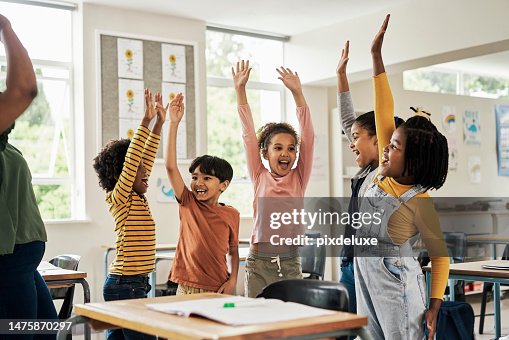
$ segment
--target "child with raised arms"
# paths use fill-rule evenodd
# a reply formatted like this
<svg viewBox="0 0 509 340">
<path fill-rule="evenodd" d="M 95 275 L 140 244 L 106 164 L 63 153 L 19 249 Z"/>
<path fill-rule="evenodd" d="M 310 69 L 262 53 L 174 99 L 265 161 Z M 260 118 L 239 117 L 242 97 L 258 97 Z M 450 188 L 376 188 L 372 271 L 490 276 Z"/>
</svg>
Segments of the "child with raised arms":
<svg viewBox="0 0 509 340">
<path fill-rule="evenodd" d="M 272 247 L 270 243 L 271 231 L 266 232 L 268 227 L 263 222 L 259 198 L 298 198 L 303 197 L 310 178 L 313 160 L 314 132 L 310 112 L 305 99 L 298 74 L 287 68 L 282 67 L 277 70 L 280 79 L 287 88 L 291 91 L 297 107 L 296 111 L 301 129 L 301 138 L 300 142 L 295 130 L 289 123 L 268 123 L 261 128 L 257 138 L 250 108 L 247 100 L 246 87 L 251 69 L 248 61 L 242 61 L 237 63 L 236 69 L 232 68 L 233 81 L 237 96 L 238 111 L 242 126 L 244 144 L 247 160 L 248 171 L 254 188 L 254 224 L 251 240 L 250 251 L 246 262 L 245 283 L 245 295 L 251 297 L 256 297 L 267 284 L 283 279 L 302 278 L 302 273 L 300 259 L 298 253 L 298 246 L 293 245 Z M 269 169 L 265 168 L 262 162 L 261 157 L 268 161 Z M 300 151 L 297 166 L 293 167 L 297 159 L 297 150 Z"/>
<path fill-rule="evenodd" d="M 175 193 L 176 198 L 179 203 L 180 221 L 179 240 L 169 279 L 174 282 L 178 283 L 177 295 L 211 292 L 234 294 L 237 280 L 239 262 L 238 245 L 238 236 L 240 220 L 240 213 L 234 208 L 219 202 L 219 197 L 227 188 L 233 176 L 233 170 L 230 164 L 222 158 L 206 155 L 200 156 L 193 160 L 189 168 L 191 175 L 190 190 L 186 187 L 177 165 L 176 146 L 178 127 L 184 113 L 184 96 L 180 93 L 170 102 L 170 127 L 168 139 L 166 158 L 166 167 L 168 176 Z M 227 255 L 231 264 L 231 272 L 228 272 L 226 257 Z"/>
</svg>

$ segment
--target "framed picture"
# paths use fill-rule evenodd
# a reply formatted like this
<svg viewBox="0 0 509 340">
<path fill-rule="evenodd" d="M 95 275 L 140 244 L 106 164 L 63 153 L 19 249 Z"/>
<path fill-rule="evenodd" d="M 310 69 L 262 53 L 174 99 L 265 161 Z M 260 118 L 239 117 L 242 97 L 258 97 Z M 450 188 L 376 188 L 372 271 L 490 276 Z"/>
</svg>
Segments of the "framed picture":
<svg viewBox="0 0 509 340">
<path fill-rule="evenodd" d="M 498 176 L 509 176 L 509 105 L 496 105 L 495 109 L 496 119 L 496 137 L 497 149 L 498 171 Z"/>
</svg>

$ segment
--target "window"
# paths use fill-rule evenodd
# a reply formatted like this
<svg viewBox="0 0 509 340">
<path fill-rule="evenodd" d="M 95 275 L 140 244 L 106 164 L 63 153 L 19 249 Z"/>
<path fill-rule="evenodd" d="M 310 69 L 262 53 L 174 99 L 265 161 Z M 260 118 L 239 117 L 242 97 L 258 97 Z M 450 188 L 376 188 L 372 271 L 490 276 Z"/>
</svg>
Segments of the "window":
<svg viewBox="0 0 509 340">
<path fill-rule="evenodd" d="M 461 71 L 444 70 L 435 66 L 434 67 L 422 68 L 403 72 L 403 79 L 404 89 L 408 90 L 452 94 L 486 98 L 500 98 L 509 99 L 509 79 L 487 75 L 482 75 Z"/>
<path fill-rule="evenodd" d="M 15 128 L 9 136 L 9 142 L 21 150 L 32 172 L 34 190 L 41 214 L 44 220 L 75 219 L 82 217 L 78 208 L 83 207 L 83 198 L 76 184 L 76 149 L 74 125 L 73 92 L 72 33 L 72 7 L 59 6 L 53 7 L 47 3 L 42 6 L 0 2 L 0 12 L 10 20 L 13 27 L 31 57 L 35 70 L 39 92 L 32 104 L 16 122 Z M 5 90 L 6 66 L 5 50 L 3 46 L 0 50 L 0 88 Z"/>
<path fill-rule="evenodd" d="M 244 35 L 220 32 L 208 30 L 206 38 L 207 42 L 206 54 L 207 64 L 207 111 L 208 153 L 225 159 L 232 164 L 234 172 L 234 178 L 228 189 L 222 196 L 221 200 L 230 204 L 239 210 L 242 216 L 252 216 L 253 188 L 247 172 L 245 155 L 243 147 L 241 127 L 237 112 L 236 96 L 232 81 L 231 68 L 238 60 L 249 59 L 252 69 L 248 85 L 247 94 L 253 115 L 255 128 L 259 128 L 265 123 L 272 121 L 281 121 L 284 117 L 284 88 L 277 76 L 276 68 L 283 64 L 283 42 L 274 40 L 250 37 Z"/>
</svg>

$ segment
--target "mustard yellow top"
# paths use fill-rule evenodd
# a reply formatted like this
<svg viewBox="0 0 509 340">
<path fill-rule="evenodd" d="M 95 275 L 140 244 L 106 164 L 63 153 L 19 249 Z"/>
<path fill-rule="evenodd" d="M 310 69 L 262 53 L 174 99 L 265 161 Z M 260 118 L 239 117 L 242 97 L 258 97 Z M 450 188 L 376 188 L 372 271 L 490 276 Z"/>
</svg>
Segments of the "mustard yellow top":
<svg viewBox="0 0 509 340">
<path fill-rule="evenodd" d="M 445 256 L 447 250 L 440 227 L 439 219 L 432 200 L 426 191 L 415 196 L 393 213 L 389 220 L 388 231 L 390 237 L 395 244 L 401 244 L 419 232 L 430 255 L 432 269 L 431 298 L 442 299 L 448 281 L 450 258 Z M 375 117 L 380 163 L 382 159 L 383 148 L 389 144 L 392 134 L 395 129 L 394 112 L 394 103 L 386 72 L 374 77 L 375 111 Z M 386 177 L 377 182 L 380 188 L 390 195 L 398 197 L 413 187 L 413 185 L 402 185 L 392 178 Z"/>
</svg>

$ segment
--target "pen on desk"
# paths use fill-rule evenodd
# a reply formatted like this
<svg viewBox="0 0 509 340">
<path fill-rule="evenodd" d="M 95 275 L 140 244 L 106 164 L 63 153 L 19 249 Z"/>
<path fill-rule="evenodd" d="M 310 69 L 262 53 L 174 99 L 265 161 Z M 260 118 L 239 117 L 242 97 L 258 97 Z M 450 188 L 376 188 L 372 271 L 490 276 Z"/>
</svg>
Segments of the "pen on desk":
<svg viewBox="0 0 509 340">
<path fill-rule="evenodd" d="M 231 302 L 227 302 L 223 304 L 223 308 L 247 307 L 251 307 L 262 306 L 266 305 L 268 303 L 263 299 L 256 299 L 258 300 L 249 301 Z"/>
</svg>

